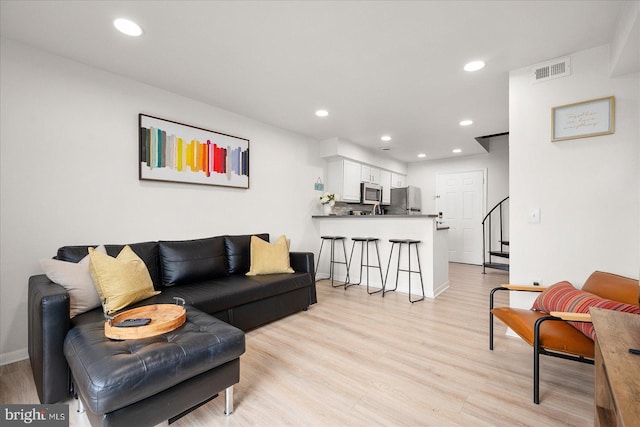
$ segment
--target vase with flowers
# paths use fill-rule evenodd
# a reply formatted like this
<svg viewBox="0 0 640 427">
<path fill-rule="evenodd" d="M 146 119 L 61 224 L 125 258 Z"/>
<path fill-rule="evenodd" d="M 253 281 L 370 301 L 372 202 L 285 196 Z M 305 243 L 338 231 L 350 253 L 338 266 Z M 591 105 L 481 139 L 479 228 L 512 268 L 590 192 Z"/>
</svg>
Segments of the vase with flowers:
<svg viewBox="0 0 640 427">
<path fill-rule="evenodd" d="M 337 195 L 334 193 L 330 193 L 326 192 L 319 198 L 323 208 L 323 213 L 326 215 L 330 215 L 332 212 L 332 208 L 335 204 L 338 199 L 337 200 Z"/>
</svg>

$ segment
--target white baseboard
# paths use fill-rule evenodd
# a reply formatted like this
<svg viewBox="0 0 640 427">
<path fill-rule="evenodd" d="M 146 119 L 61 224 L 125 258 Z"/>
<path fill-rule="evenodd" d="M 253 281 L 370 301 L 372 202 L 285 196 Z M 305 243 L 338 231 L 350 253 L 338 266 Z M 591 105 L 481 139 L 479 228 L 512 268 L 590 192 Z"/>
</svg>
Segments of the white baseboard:
<svg viewBox="0 0 640 427">
<path fill-rule="evenodd" d="M 449 288 L 450 283 L 447 279 L 447 281 L 439 285 L 435 290 L 433 298 L 435 298 L 437 297 L 444 292 Z"/>
<path fill-rule="evenodd" d="M 9 364 L 23 360 L 28 358 L 28 348 L 24 348 L 14 351 L 0 354 L 0 366 L 8 365 Z"/>
</svg>

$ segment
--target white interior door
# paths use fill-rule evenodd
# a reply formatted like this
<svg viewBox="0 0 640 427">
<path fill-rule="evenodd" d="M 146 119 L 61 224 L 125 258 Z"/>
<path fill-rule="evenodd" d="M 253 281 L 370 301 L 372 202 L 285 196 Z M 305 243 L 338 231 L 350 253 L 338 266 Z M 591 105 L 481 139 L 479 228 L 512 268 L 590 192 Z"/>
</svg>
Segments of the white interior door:
<svg viewBox="0 0 640 427">
<path fill-rule="evenodd" d="M 443 213 L 443 219 L 449 227 L 449 261 L 482 265 L 482 218 L 484 210 L 485 198 L 484 170 L 437 174 L 437 205 L 438 211 Z"/>
</svg>

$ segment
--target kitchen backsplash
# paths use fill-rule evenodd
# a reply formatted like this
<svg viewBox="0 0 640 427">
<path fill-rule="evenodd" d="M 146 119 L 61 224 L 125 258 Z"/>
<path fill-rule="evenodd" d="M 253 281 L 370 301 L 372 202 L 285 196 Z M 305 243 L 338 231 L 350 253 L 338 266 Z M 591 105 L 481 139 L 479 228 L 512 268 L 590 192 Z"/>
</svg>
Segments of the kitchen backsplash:
<svg viewBox="0 0 640 427">
<path fill-rule="evenodd" d="M 368 214 L 372 213 L 373 205 L 368 205 L 351 203 L 343 202 L 336 202 L 332 209 L 332 214 L 339 215 L 350 215 L 350 211 L 357 215 L 357 212 L 362 212 L 362 215 Z"/>
</svg>

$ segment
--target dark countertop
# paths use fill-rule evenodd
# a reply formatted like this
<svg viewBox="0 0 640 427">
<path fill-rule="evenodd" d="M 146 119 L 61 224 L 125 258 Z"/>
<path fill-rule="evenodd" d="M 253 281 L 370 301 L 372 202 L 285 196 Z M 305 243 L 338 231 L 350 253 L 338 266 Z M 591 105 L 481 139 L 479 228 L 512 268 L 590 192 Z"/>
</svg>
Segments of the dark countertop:
<svg viewBox="0 0 640 427">
<path fill-rule="evenodd" d="M 436 218 L 439 216 L 435 214 L 406 215 L 398 215 L 391 214 L 387 215 L 312 215 L 312 218 L 333 218 L 356 219 L 365 219 L 375 218 L 379 219 L 390 218 L 396 219 L 403 218 L 401 219 L 410 218 Z"/>
</svg>

